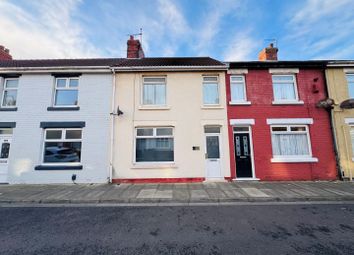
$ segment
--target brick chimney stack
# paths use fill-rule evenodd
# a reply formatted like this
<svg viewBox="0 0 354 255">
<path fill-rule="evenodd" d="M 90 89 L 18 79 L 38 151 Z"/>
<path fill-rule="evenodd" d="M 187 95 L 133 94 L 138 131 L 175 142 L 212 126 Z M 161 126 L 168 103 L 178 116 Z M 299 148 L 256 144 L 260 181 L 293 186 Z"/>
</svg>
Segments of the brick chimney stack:
<svg viewBox="0 0 354 255">
<path fill-rule="evenodd" d="M 139 40 L 136 39 L 135 40 L 133 35 L 130 35 L 130 37 L 128 41 L 127 42 L 127 58 L 144 58 L 144 52 L 142 48 L 142 46 Z"/>
<path fill-rule="evenodd" d="M 12 60 L 12 57 L 9 52 L 10 52 L 9 49 L 5 48 L 4 46 L 0 45 L 0 60 Z"/>
<path fill-rule="evenodd" d="M 265 48 L 259 53 L 258 58 L 261 61 L 273 60 L 274 61 L 278 60 L 277 54 L 278 52 L 278 48 L 274 47 L 273 43 L 272 43 L 267 47 Z"/>
</svg>

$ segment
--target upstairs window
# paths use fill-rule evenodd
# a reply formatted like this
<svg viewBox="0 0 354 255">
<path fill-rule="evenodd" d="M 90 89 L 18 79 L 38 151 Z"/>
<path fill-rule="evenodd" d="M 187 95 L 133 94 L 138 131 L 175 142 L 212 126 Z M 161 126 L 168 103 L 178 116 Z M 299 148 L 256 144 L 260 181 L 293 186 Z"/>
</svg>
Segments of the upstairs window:
<svg viewBox="0 0 354 255">
<path fill-rule="evenodd" d="M 216 76 L 207 76 L 203 77 L 203 101 L 204 105 L 219 105 L 220 101 L 219 96 L 219 88 L 218 77 Z"/>
<path fill-rule="evenodd" d="M 174 145 L 173 128 L 169 127 L 158 127 L 154 128 L 136 128 L 136 162 L 174 162 Z"/>
<path fill-rule="evenodd" d="M 240 102 L 246 102 L 246 94 L 245 81 L 245 77 L 241 75 L 235 76 L 234 75 L 230 77 L 230 81 L 231 97 L 231 102 L 235 103 Z"/>
<path fill-rule="evenodd" d="M 18 83 L 18 79 L 16 78 L 8 78 L 10 79 L 5 79 L 4 84 L 4 88 L 3 93 L 1 106 L 7 108 L 16 107 L 17 97 Z"/>
<path fill-rule="evenodd" d="M 274 99 L 275 102 L 293 102 L 298 101 L 297 89 L 296 84 L 295 75 L 272 75 Z"/>
<path fill-rule="evenodd" d="M 354 98 L 354 74 L 347 74 L 346 77 L 347 77 L 348 87 L 349 96 L 350 98 Z"/>
<path fill-rule="evenodd" d="M 77 106 L 78 104 L 78 93 L 79 79 L 77 78 L 64 78 L 60 77 L 62 78 L 56 78 L 55 89 L 54 107 L 55 106 Z"/>
<path fill-rule="evenodd" d="M 149 106 L 165 106 L 166 104 L 166 78 L 164 77 L 144 77 L 143 80 L 142 102 L 143 105 Z"/>
</svg>

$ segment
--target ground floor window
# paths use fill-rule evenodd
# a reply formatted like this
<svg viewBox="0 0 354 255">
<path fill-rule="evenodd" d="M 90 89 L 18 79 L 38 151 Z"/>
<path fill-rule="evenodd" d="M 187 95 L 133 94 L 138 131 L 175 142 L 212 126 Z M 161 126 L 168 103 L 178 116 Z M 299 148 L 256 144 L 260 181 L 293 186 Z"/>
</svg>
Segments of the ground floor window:
<svg viewBox="0 0 354 255">
<path fill-rule="evenodd" d="M 306 125 L 276 125 L 271 127 L 272 146 L 273 154 L 273 158 L 290 157 L 311 157 L 311 151 L 309 135 L 308 128 Z"/>
<path fill-rule="evenodd" d="M 137 162 L 174 162 L 174 146 L 173 127 L 145 127 L 143 128 L 136 128 L 136 137 L 135 160 Z"/>
<path fill-rule="evenodd" d="M 44 145 L 43 158 L 43 163 L 66 163 L 64 164 L 73 163 L 77 163 L 81 162 L 81 157 L 82 135 L 82 129 L 45 129 Z"/>
</svg>

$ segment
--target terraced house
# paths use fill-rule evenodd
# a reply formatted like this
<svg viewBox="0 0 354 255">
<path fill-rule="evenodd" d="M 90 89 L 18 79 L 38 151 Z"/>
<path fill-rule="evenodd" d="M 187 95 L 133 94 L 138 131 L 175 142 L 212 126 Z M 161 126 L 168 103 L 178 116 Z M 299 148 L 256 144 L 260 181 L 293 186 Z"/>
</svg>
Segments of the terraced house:
<svg viewBox="0 0 354 255">
<path fill-rule="evenodd" d="M 333 100 L 331 114 L 332 112 L 332 120 L 337 150 L 340 171 L 343 178 L 346 179 L 353 180 L 354 170 L 354 61 L 330 61 L 327 66 L 326 75 L 329 97 Z"/>
<path fill-rule="evenodd" d="M 332 180 L 337 178 L 335 155 L 329 115 L 326 109 L 319 107 L 322 100 L 327 98 L 324 72 L 326 61 L 278 61 L 277 56 L 278 49 L 271 45 L 260 52 L 258 61 L 250 61 L 230 62 L 227 77 L 227 92 L 230 146 L 231 170 L 231 178 L 238 180 Z"/>
</svg>

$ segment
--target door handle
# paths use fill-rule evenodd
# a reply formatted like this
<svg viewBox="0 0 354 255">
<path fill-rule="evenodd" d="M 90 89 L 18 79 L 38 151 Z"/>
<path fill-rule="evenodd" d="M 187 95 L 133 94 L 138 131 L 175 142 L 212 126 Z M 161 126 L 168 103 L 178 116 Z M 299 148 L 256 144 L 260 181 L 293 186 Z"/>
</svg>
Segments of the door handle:
<svg viewBox="0 0 354 255">
<path fill-rule="evenodd" d="M 245 156 L 240 156 L 240 158 L 248 158 Z"/>
</svg>

